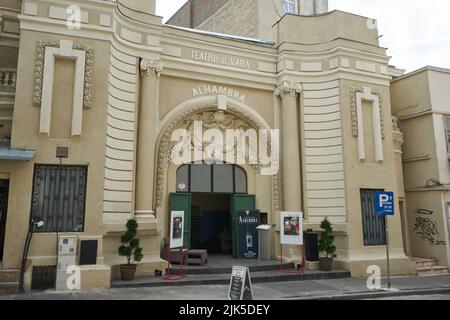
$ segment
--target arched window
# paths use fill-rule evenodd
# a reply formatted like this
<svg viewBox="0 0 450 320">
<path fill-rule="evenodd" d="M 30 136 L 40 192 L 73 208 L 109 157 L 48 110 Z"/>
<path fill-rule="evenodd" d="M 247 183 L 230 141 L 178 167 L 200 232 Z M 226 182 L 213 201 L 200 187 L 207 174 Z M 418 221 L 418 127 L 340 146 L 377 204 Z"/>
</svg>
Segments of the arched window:
<svg viewBox="0 0 450 320">
<path fill-rule="evenodd" d="M 244 169 L 236 165 L 224 164 L 219 164 L 209 165 L 204 163 L 202 164 L 192 164 L 180 166 L 177 171 L 176 176 L 176 191 L 180 193 L 207 193 L 246 194 L 247 192 L 247 177 Z"/>
</svg>

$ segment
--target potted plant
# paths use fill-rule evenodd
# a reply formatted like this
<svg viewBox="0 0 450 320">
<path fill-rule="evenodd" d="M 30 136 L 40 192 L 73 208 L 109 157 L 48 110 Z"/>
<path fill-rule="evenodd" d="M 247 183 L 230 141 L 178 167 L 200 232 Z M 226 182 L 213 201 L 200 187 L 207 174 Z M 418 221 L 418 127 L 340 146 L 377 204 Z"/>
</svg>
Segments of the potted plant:
<svg viewBox="0 0 450 320">
<path fill-rule="evenodd" d="M 336 253 L 336 247 L 334 244 L 335 236 L 331 233 L 333 233 L 333 228 L 327 217 L 322 222 L 320 226 L 322 230 L 319 237 L 319 250 L 324 256 L 319 258 L 319 263 L 321 271 L 331 271 L 333 267 L 333 259 L 337 257 Z"/>
<path fill-rule="evenodd" d="M 121 240 L 122 244 L 119 248 L 119 255 L 127 258 L 127 264 L 121 265 L 120 267 L 121 279 L 125 281 L 130 281 L 134 279 L 137 267 L 136 262 L 140 262 L 144 257 L 142 251 L 144 250 L 140 246 L 140 240 L 136 238 L 138 226 L 138 224 L 135 219 L 130 219 L 126 225 L 127 231 L 122 235 Z"/>
</svg>

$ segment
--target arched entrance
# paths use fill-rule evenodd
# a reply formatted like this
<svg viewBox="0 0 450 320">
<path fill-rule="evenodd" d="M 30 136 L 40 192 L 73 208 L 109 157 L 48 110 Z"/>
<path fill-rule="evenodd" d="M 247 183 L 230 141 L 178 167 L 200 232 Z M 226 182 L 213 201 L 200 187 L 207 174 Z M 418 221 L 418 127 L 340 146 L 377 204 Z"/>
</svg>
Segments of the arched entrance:
<svg viewBox="0 0 450 320">
<path fill-rule="evenodd" d="M 278 175 L 271 176 L 259 174 L 263 166 L 258 163 L 250 163 L 247 158 L 244 164 L 229 161 L 224 155 L 223 159 L 227 164 L 211 164 L 209 154 L 200 159 L 209 162 L 194 168 L 192 161 L 197 161 L 196 156 L 189 161 L 182 164 L 174 164 L 172 157 L 172 152 L 177 145 L 178 139 L 173 140 L 174 133 L 180 129 L 186 130 L 192 133 L 194 122 L 202 120 L 204 132 L 210 129 L 221 131 L 225 138 L 227 129 L 252 130 L 271 129 L 267 123 L 259 114 L 249 107 L 233 99 L 227 99 L 227 110 L 219 110 L 217 106 L 217 96 L 195 98 L 185 102 L 176 107 L 165 116 L 160 126 L 160 135 L 158 142 L 155 194 L 156 202 L 156 215 L 161 227 L 161 237 L 169 236 L 170 211 L 189 211 L 189 223 L 185 227 L 185 241 L 184 246 L 188 248 L 206 245 L 210 245 L 212 251 L 220 251 L 220 239 L 226 239 L 229 234 L 216 230 L 214 237 L 209 238 L 210 244 L 206 234 L 198 231 L 202 221 L 198 222 L 199 216 L 203 215 L 206 221 L 211 214 L 218 213 L 217 221 L 223 219 L 222 224 L 227 224 L 226 212 L 231 213 L 231 219 L 236 211 L 257 208 L 268 215 L 268 223 L 275 223 L 274 212 L 279 209 Z M 199 142 L 196 146 L 193 139 L 189 152 L 204 151 L 208 143 Z M 224 143 L 224 152 L 231 150 L 239 151 L 236 144 Z M 244 184 L 238 182 L 243 176 L 247 179 Z M 268 151 L 272 147 L 268 141 Z M 232 225 L 231 238 L 234 239 Z M 203 214 L 208 209 L 211 213 Z M 222 211 L 221 219 L 218 211 Z M 193 211 L 193 220 L 190 216 Z"/>
<path fill-rule="evenodd" d="M 209 164 L 205 163 L 197 164 L 194 163 L 180 166 L 177 170 L 176 179 L 176 194 L 171 194 L 171 207 L 183 205 L 185 213 L 189 212 L 190 216 L 185 218 L 190 219 L 190 230 L 185 233 L 185 247 L 192 249 L 207 249 L 210 254 L 232 255 L 234 231 L 233 211 L 236 206 L 237 199 L 246 198 L 251 201 L 247 209 L 255 210 L 255 196 L 248 195 L 247 176 L 245 171 L 242 167 L 232 164 Z M 190 201 L 186 201 L 190 196 Z"/>
</svg>

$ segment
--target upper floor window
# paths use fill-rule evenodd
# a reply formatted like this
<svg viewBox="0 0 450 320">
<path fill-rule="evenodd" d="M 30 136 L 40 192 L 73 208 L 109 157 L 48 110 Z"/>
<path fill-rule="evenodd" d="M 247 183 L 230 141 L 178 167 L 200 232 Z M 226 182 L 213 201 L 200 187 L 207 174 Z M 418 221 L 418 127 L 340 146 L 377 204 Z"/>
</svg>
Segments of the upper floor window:
<svg viewBox="0 0 450 320">
<path fill-rule="evenodd" d="M 283 4 L 283 8 L 285 13 L 291 13 L 295 14 L 296 12 L 296 5 L 295 0 L 284 0 Z"/>
</svg>

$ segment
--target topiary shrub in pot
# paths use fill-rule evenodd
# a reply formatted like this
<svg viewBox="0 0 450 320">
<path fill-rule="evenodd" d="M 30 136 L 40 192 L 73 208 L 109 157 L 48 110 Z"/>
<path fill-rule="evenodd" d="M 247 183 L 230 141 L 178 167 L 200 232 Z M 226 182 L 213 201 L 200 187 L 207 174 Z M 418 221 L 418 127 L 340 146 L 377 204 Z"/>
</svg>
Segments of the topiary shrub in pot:
<svg viewBox="0 0 450 320">
<path fill-rule="evenodd" d="M 335 236 L 331 233 L 333 233 L 333 228 L 327 217 L 321 223 L 320 228 L 324 231 L 321 231 L 319 238 L 319 250 L 322 254 L 322 257 L 319 258 L 319 263 L 321 271 L 331 271 L 333 268 L 333 259 L 337 257 L 336 253 L 336 247 L 334 244 Z"/>
<path fill-rule="evenodd" d="M 119 255 L 127 258 L 127 264 L 121 265 L 120 268 L 121 279 L 125 281 L 129 281 L 134 280 L 136 272 L 137 267 L 136 262 L 140 262 L 143 258 L 143 248 L 140 247 L 140 240 L 136 238 L 137 234 L 138 224 L 135 219 L 129 219 L 126 225 L 127 231 L 122 235 L 121 240 L 122 244 L 119 248 Z"/>
</svg>

